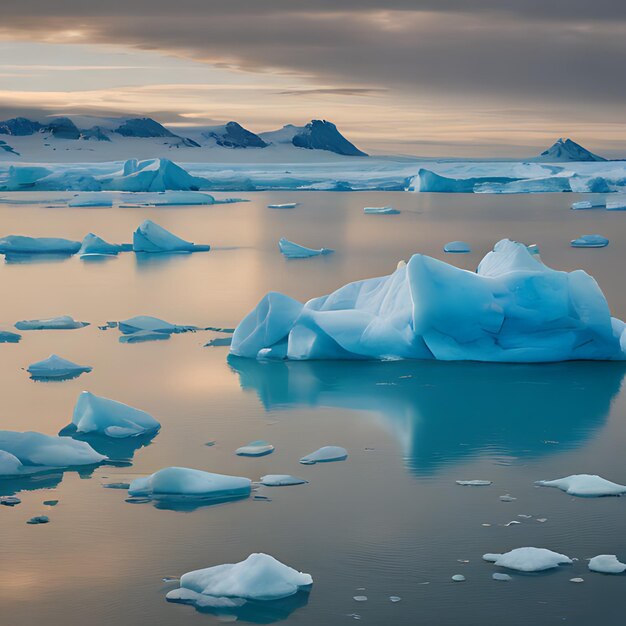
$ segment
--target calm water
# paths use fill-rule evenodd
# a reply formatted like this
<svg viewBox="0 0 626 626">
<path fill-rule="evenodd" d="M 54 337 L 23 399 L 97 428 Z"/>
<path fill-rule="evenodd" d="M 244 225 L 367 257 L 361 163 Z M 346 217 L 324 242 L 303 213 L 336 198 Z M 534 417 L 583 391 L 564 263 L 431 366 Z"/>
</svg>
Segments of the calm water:
<svg viewBox="0 0 626 626">
<path fill-rule="evenodd" d="M 252 202 L 210 207 L 151 209 L 55 209 L 32 205 L 0 205 L 1 232 L 80 238 L 89 230 L 113 241 L 129 241 L 136 225 L 147 216 L 187 238 L 215 246 L 211 253 L 151 259 L 128 254 L 97 264 L 78 260 L 0 265 L 1 323 L 68 313 L 93 325 L 82 330 L 25 333 L 21 344 L 0 346 L 1 428 L 56 433 L 69 422 L 77 394 L 84 389 L 145 409 L 162 422 L 162 430 L 148 447 L 108 451 L 134 459 L 131 466 L 104 466 L 85 476 L 70 472 L 35 483 L 0 483 L 0 494 L 19 492 L 22 505 L 0 508 L 0 607 L 4 623 L 14 626 L 89 624 L 93 626 L 182 625 L 213 624 L 218 617 L 166 602 L 164 577 L 215 564 L 238 561 L 259 550 L 314 576 L 311 594 L 240 615 L 242 620 L 312 626 L 348 624 L 359 614 L 363 623 L 403 625 L 576 624 L 619 623 L 624 609 L 624 577 L 587 573 L 585 559 L 605 552 L 626 559 L 623 498 L 575 499 L 557 490 L 534 488 L 533 480 L 592 472 L 625 483 L 626 399 L 621 389 L 626 367 L 615 364 L 498 365 L 445 363 L 260 363 L 227 358 L 227 348 L 203 348 L 214 332 L 176 335 L 170 341 L 133 345 L 119 344 L 117 330 L 99 331 L 96 324 L 145 313 L 183 324 L 234 326 L 270 288 L 306 300 L 353 280 L 391 272 L 399 261 L 418 251 L 442 258 L 441 245 L 458 238 L 471 242 L 474 253 L 446 259 L 471 269 L 496 240 L 505 236 L 540 245 L 544 261 L 558 269 L 584 268 L 598 279 L 617 317 L 626 317 L 623 262 L 626 257 L 626 215 L 601 211 L 571 212 L 572 194 L 503 197 L 390 193 L 244 193 Z M 184 512 L 126 503 L 124 491 L 102 488 L 105 483 L 125 481 L 173 464 L 259 479 L 265 473 L 294 473 L 311 481 L 307 486 L 258 490 L 272 501 L 251 499 Z M 508 584 L 491 580 L 495 567 L 480 560 L 484 552 L 500 552 L 526 545 L 546 547 L 579 559 L 574 565 L 541 575 L 517 575 Z M 95 367 L 92 373 L 64 383 L 33 383 L 21 368 L 52 353 Z M 312 247 L 335 247 L 337 254 L 303 261 L 285 261 L 275 247 L 281 235 Z M 299 466 L 299 457 L 325 444 L 344 445 L 351 455 L 346 462 L 315 466 Z M 256 438 L 273 442 L 276 453 L 256 460 L 234 456 L 234 449 Z M 573 250 L 568 240 L 585 233 L 602 233 L 612 240 L 605 250 Z M 363 216 L 362 207 L 390 204 L 402 210 L 399 216 Z M 490 479 L 491 487 L 466 488 L 455 485 L 457 479 Z M 302 202 L 291 212 L 266 209 L 268 202 Z M 29 526 L 24 522 L 38 513 L 51 516 L 48 526 Z M 464 584 L 449 580 L 457 573 L 467 576 Z M 586 578 L 582 586 L 568 582 L 575 575 Z M 511 503 L 498 500 L 505 493 L 518 498 Z M 60 501 L 54 509 L 42 503 L 53 498 Z M 368 602 L 354 602 L 354 595 L 367 595 Z"/>
</svg>

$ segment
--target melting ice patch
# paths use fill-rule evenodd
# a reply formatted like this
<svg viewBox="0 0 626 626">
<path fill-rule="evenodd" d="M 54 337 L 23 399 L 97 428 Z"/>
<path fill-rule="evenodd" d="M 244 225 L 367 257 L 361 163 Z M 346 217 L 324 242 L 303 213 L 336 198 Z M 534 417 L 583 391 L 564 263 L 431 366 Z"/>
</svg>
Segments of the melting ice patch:
<svg viewBox="0 0 626 626">
<path fill-rule="evenodd" d="M 486 561 L 493 562 L 495 565 L 519 571 L 528 572 L 535 572 L 555 568 L 563 564 L 571 564 L 572 560 L 566 556 L 544 548 L 526 547 L 515 549 L 503 554 L 484 554 L 482 558 Z"/>
<path fill-rule="evenodd" d="M 544 362 L 574 360 L 623 360 L 626 356 L 625 323 L 612 317 L 606 300 L 596 281 L 582 270 L 566 273 L 549 268 L 523 244 L 504 239 L 481 262 L 476 273 L 460 269 L 433 258 L 417 254 L 390 275 L 351 283 L 328 295 L 312 299 L 303 305 L 285 295 L 269 293 L 238 326 L 233 336 L 231 354 L 249 358 L 283 358 L 295 360 L 328 359 L 427 359 L 502 362 Z"/>
<path fill-rule="evenodd" d="M 255 457 L 268 455 L 274 451 L 274 446 L 263 440 L 257 440 L 239 448 L 234 453 L 239 456 L 244 456 Z"/>
<path fill-rule="evenodd" d="M 0 476 L 18 476 L 55 469 L 86 465 L 94 465 L 103 462 L 107 457 L 96 452 L 88 443 L 67 438 L 47 435 L 35 432 L 21 432 L 2 430 L 0 434 Z"/>
<path fill-rule="evenodd" d="M 33 320 L 23 320 L 16 323 L 15 326 L 18 330 L 65 330 L 82 328 L 89 325 L 89 323 L 74 320 L 71 316 L 66 315 L 52 318 Z"/>
<path fill-rule="evenodd" d="M 190 498 L 206 500 L 219 500 L 245 498 L 249 496 L 251 489 L 251 481 L 247 478 L 217 474 L 194 469 L 179 467 L 169 467 L 160 470 L 149 476 L 135 479 L 130 485 L 128 493 L 132 497 L 145 497 L 157 500 L 165 500 L 173 498 Z"/>
<path fill-rule="evenodd" d="M 326 462 L 342 461 L 348 458 L 348 453 L 345 448 L 338 446 L 325 446 L 299 459 L 301 464 L 309 465 Z"/>
<path fill-rule="evenodd" d="M 269 555 L 261 553 L 252 554 L 244 561 L 234 564 L 225 564 L 185 573 L 180 580 L 180 588 L 169 592 L 166 597 L 169 601 L 195 604 L 199 606 L 235 606 L 249 600 L 264 601 L 272 601 L 291 596 L 312 585 L 313 579 L 309 574 L 303 573 L 285 565 Z"/>
<path fill-rule="evenodd" d="M 294 259 L 297 258 L 307 258 L 315 256 L 325 255 L 333 252 L 333 250 L 325 248 L 317 249 L 312 249 L 290 241 L 284 238 L 281 238 L 278 243 L 280 252 L 286 257 Z"/>
<path fill-rule="evenodd" d="M 206 251 L 210 250 L 210 246 L 197 244 L 184 240 L 170 232 L 161 226 L 150 220 L 145 220 L 137 229 L 133 235 L 133 250 L 137 252 L 160 253 L 166 253 Z"/>
<path fill-rule="evenodd" d="M 571 475 L 560 479 L 552 480 L 541 480 L 536 482 L 536 484 L 547 487 L 555 487 L 573 496 L 584 497 L 618 496 L 626 494 L 626 486 L 615 483 L 596 475 L 581 474 L 579 475 Z"/>
<path fill-rule="evenodd" d="M 92 371 L 92 367 L 79 365 L 68 360 L 53 354 L 48 358 L 30 365 L 27 369 L 32 379 L 39 380 L 45 380 L 49 379 L 64 380 L 78 377 L 83 373 L 87 373 Z"/>
</svg>

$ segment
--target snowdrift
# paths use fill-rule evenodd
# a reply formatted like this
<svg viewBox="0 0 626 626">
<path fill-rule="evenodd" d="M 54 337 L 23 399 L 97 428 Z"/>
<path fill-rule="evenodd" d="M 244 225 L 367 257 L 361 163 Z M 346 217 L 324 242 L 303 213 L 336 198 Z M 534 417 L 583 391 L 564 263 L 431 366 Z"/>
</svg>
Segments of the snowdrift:
<svg viewBox="0 0 626 626">
<path fill-rule="evenodd" d="M 523 244 L 504 239 L 481 262 L 476 272 L 459 269 L 437 259 L 417 254 L 390 275 L 351 283 L 328 295 L 313 299 L 304 305 L 283 294 L 269 293 L 238 326 L 233 335 L 231 353 L 241 357 L 303 360 L 318 359 L 407 359 L 468 360 L 492 362 L 550 362 L 572 360 L 623 360 L 626 355 L 625 323 L 611 316 L 607 301 L 595 280 L 582 270 L 567 273 L 549 268 Z"/>
</svg>

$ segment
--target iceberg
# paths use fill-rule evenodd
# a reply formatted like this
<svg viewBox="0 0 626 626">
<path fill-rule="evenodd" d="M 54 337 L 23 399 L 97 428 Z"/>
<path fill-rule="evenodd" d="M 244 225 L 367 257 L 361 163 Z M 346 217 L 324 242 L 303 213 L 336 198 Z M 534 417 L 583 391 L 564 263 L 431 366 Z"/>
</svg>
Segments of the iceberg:
<svg viewBox="0 0 626 626">
<path fill-rule="evenodd" d="M 595 208 L 605 208 L 606 204 L 606 200 L 586 200 L 582 201 L 578 201 L 571 204 L 571 209 L 576 210 L 587 210 Z"/>
<path fill-rule="evenodd" d="M 133 235 L 133 250 L 137 252 L 160 253 L 184 253 L 210 250 L 210 246 L 191 243 L 180 238 L 154 222 L 150 220 L 145 220 L 137 229 Z"/>
<path fill-rule="evenodd" d="M 569 184 L 572 192 L 583 193 L 607 193 L 612 191 L 611 185 L 609 183 L 606 179 L 600 176 L 586 177 L 576 175 L 572 175 L 569 180 Z"/>
<path fill-rule="evenodd" d="M 365 215 L 366 214 L 379 214 L 383 215 L 394 214 L 399 214 L 400 211 L 390 206 L 386 206 L 384 207 L 364 207 L 363 211 Z"/>
<path fill-rule="evenodd" d="M 570 180 L 575 175 L 571 172 L 564 172 L 558 175 L 525 179 L 513 180 L 506 182 L 496 182 L 490 181 L 480 182 L 476 182 L 473 188 L 473 193 L 496 194 L 515 194 L 569 192 L 571 191 Z"/>
<path fill-rule="evenodd" d="M 495 362 L 549 362 L 573 360 L 625 360 L 626 339 L 624 323 L 612 317 L 606 300 L 596 281 L 582 270 L 563 272 L 549 268 L 523 244 L 504 239 L 498 243 L 473 272 L 457 268 L 437 259 L 417 254 L 388 276 L 351 283 L 326 296 L 315 298 L 303 305 L 287 296 L 270 293 L 241 321 L 233 336 L 231 354 L 252 358 L 284 358 L 294 360 L 332 359 L 413 359 L 464 360 Z"/>
<path fill-rule="evenodd" d="M 305 465 L 312 465 L 317 463 L 341 461 L 348 459 L 348 453 L 345 448 L 337 446 L 325 446 L 301 458 L 299 462 Z"/>
<path fill-rule="evenodd" d="M 626 571 L 626 564 L 619 561 L 615 555 L 599 555 L 590 559 L 588 565 L 589 570 L 596 572 L 608 574 L 620 574 Z"/>
<path fill-rule="evenodd" d="M 139 331 L 145 331 L 156 332 L 164 334 L 171 334 L 197 330 L 198 328 L 194 326 L 184 326 L 172 324 L 156 317 L 144 315 L 140 315 L 118 322 L 119 331 L 125 334 L 135 333 Z"/>
<path fill-rule="evenodd" d="M 620 496 L 626 494 L 626 486 L 609 481 L 597 475 L 579 474 L 581 475 L 571 475 L 560 479 L 552 480 L 545 480 L 537 481 L 536 484 L 541 486 L 558 488 L 570 495 L 582 497 Z"/>
<path fill-rule="evenodd" d="M 96 256 L 114 256 L 125 249 L 125 247 L 119 244 L 112 244 L 107 242 L 103 239 L 93 233 L 89 233 L 84 238 L 78 252 L 80 258 Z"/>
<path fill-rule="evenodd" d="M 306 484 L 309 482 L 299 477 L 290 475 L 272 474 L 268 474 L 260 478 L 262 486 L 269 486 L 273 487 L 282 486 L 290 486 L 295 485 Z"/>
<path fill-rule="evenodd" d="M 187 171 L 168 159 L 158 158 L 140 161 L 132 159 L 126 161 L 122 170 L 109 176 L 104 176 L 99 179 L 103 190 L 109 190 L 133 192 L 160 192 L 168 190 L 183 191 L 196 191 L 210 183 L 205 179 L 190 175 Z"/>
<path fill-rule="evenodd" d="M 570 564 L 573 562 L 569 557 L 544 548 L 526 547 L 515 549 L 503 554 L 484 554 L 482 558 L 486 561 L 493 562 L 495 565 L 523 572 L 536 572 L 545 570 L 555 568 L 563 564 Z"/>
<path fill-rule="evenodd" d="M 128 492 L 130 497 L 144 497 L 156 500 L 164 500 L 181 498 L 186 499 L 191 498 L 196 499 L 217 501 L 249 497 L 251 490 L 251 481 L 247 478 L 217 474 L 194 469 L 179 467 L 169 467 L 160 470 L 149 476 L 135 479 L 131 482 Z"/>
<path fill-rule="evenodd" d="M 274 446 L 263 440 L 257 440 L 239 448 L 234 453 L 239 456 L 244 456 L 255 457 L 268 455 L 274 451 Z"/>
<path fill-rule="evenodd" d="M 71 439 L 55 436 L 51 436 L 35 432 L 21 432 L 0 430 L 0 476 L 15 476 L 85 465 L 97 465 L 108 458 L 96 452 L 88 443 Z"/>
<path fill-rule="evenodd" d="M 93 368 L 89 366 L 82 366 L 63 358 L 53 354 L 48 358 L 30 365 L 27 369 L 32 379 L 39 380 L 53 379 L 62 380 L 78 377 L 83 373 L 91 372 Z"/>
<path fill-rule="evenodd" d="M 607 238 L 597 234 L 587 234 L 575 239 L 570 242 L 571 247 L 580 248 L 598 248 L 605 247 L 609 244 L 609 240 Z"/>
<path fill-rule="evenodd" d="M 269 555 L 256 552 L 243 561 L 235 564 L 225 564 L 185 573 L 180 580 L 180 588 L 169 592 L 166 597 L 169 601 L 195 604 L 199 606 L 235 606 L 232 600 L 272 601 L 291 596 L 313 584 L 313 579 L 309 574 L 303 573 L 285 565 Z"/>
<path fill-rule="evenodd" d="M 295 202 L 291 203 L 275 204 L 268 204 L 267 207 L 273 209 L 292 209 L 296 207 L 299 203 Z"/>
<path fill-rule="evenodd" d="M 10 331 L 4 330 L 0 330 L 0 343 L 18 343 L 21 339 L 21 334 Z"/>
<path fill-rule="evenodd" d="M 83 391 L 79 396 L 73 412 L 71 425 L 62 430 L 63 435 L 75 433 L 82 434 L 96 434 L 116 438 L 134 437 L 155 434 L 160 428 L 160 423 L 146 412 L 129 406 L 123 403 L 98 396 L 90 392 Z"/>
<path fill-rule="evenodd" d="M 626 197 L 619 197 L 621 198 L 606 201 L 606 210 L 622 211 L 626 210 Z"/>
<path fill-rule="evenodd" d="M 451 193 L 473 193 L 475 186 L 482 183 L 497 184 L 502 184 L 512 182 L 518 180 L 517 178 L 504 176 L 484 177 L 454 178 L 443 176 L 425 168 L 421 168 L 415 177 L 411 179 L 408 186 L 408 190 L 421 193 L 426 192 Z"/>
<path fill-rule="evenodd" d="M 17 322 L 14 326 L 19 330 L 65 330 L 82 328 L 89 325 L 89 322 L 82 322 L 74 320 L 71 316 L 66 315 L 57 317 L 37 320 L 25 320 Z"/>
<path fill-rule="evenodd" d="M 81 246 L 80 242 L 59 238 L 51 238 L 43 237 L 39 238 L 16 235 L 10 235 L 0 239 L 0 254 L 59 254 L 72 255 L 78 252 Z"/>
<path fill-rule="evenodd" d="M 333 252 L 333 250 L 324 248 L 318 249 L 311 249 L 287 240 L 288 239 L 282 238 L 279 241 L 279 250 L 286 258 L 307 258 L 321 255 L 325 255 Z"/>
<path fill-rule="evenodd" d="M 452 241 L 445 244 L 443 248 L 444 252 L 449 253 L 471 253 L 471 247 L 468 243 L 461 241 Z"/>
</svg>

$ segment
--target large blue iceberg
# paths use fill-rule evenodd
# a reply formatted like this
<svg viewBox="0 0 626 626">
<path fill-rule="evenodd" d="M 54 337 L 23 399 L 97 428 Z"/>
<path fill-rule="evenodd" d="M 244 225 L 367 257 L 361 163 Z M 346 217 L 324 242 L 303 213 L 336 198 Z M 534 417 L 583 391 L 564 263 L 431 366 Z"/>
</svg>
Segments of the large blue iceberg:
<svg viewBox="0 0 626 626">
<path fill-rule="evenodd" d="M 317 359 L 412 359 L 467 360 L 493 362 L 548 362 L 574 360 L 622 360 L 626 358 L 625 322 L 612 317 L 606 300 L 596 281 L 584 271 L 563 272 L 549 268 L 523 244 L 505 239 L 497 243 L 481 262 L 476 272 L 460 269 L 434 258 L 416 254 L 405 264 L 400 264 L 392 275 L 351 283 L 328 295 L 313 299 L 303 305 L 283 294 L 269 293 L 238 326 L 233 336 L 231 354 L 249 358 L 306 360 Z"/>
</svg>

